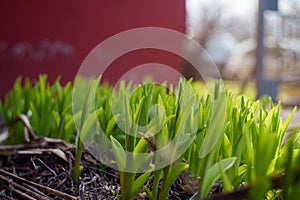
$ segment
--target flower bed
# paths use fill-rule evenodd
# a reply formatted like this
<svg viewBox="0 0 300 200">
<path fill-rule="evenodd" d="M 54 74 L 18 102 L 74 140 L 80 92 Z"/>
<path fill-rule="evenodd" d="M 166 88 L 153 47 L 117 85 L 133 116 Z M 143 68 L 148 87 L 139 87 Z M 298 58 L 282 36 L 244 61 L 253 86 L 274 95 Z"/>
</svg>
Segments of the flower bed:
<svg viewBox="0 0 300 200">
<path fill-rule="evenodd" d="M 106 194 L 100 198 L 112 199 L 117 197 L 121 199 L 141 198 L 154 199 L 178 198 L 183 199 L 227 199 L 239 199 L 243 198 L 256 199 L 272 199 L 278 197 L 289 199 L 297 195 L 300 187 L 299 176 L 300 161 L 299 156 L 299 130 L 294 129 L 288 139 L 284 141 L 285 134 L 295 109 L 284 123 L 280 117 L 281 106 L 279 102 L 276 106 L 269 97 L 254 101 L 239 95 L 235 95 L 223 87 L 222 82 L 217 81 L 212 92 L 194 87 L 191 81 L 181 80 L 177 86 L 157 85 L 150 81 L 138 86 L 123 82 L 115 89 L 106 84 L 99 84 L 100 79 L 87 81 L 79 79 L 72 85 L 61 87 L 58 80 L 52 85 L 47 84 L 46 76 L 40 76 L 39 81 L 33 85 L 27 80 L 22 87 L 21 78 L 17 80 L 13 90 L 9 93 L 1 104 L 0 110 L 9 133 L 8 139 L 4 143 L 2 154 L 6 161 L 1 164 L 9 170 L 0 173 L 2 175 L 1 182 L 12 179 L 17 182 L 8 172 L 20 176 L 21 172 L 15 170 L 14 164 L 19 163 L 20 149 L 16 146 L 6 146 L 26 143 L 33 144 L 49 144 L 49 138 L 57 138 L 54 143 L 65 141 L 75 145 L 73 152 L 67 149 L 72 147 L 54 147 L 64 153 L 53 153 L 49 145 L 30 150 L 34 157 L 27 157 L 27 167 L 31 167 L 35 175 L 33 182 L 39 177 L 39 184 L 47 183 L 48 188 L 53 187 L 48 183 L 57 180 L 61 181 L 62 171 L 67 171 L 64 181 L 72 188 L 61 192 L 80 198 L 89 194 L 83 187 L 93 190 L 95 195 Z M 3 194 L 15 197 L 20 196 L 15 187 L 5 187 Z M 3 151 L 8 148 L 16 148 L 17 154 L 7 155 L 7 151 Z M 48 154 L 60 159 L 59 163 L 48 161 Z M 18 188 L 28 196 L 33 194 L 29 186 L 29 191 Z M 40 174 L 50 174 L 47 179 Z M 35 168 L 43 168 L 42 173 Z M 85 148 L 91 151 L 91 154 L 86 152 Z M 90 157 L 86 165 L 86 156 Z M 43 191 L 46 196 L 50 191 Z M 39 148 L 48 149 L 41 152 Z"/>
</svg>

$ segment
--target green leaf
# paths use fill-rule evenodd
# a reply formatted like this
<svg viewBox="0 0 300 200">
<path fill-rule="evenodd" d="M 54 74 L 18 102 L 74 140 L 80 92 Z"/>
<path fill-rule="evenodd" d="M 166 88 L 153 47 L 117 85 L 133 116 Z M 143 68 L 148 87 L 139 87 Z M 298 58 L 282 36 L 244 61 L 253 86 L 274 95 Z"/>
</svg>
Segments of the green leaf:
<svg viewBox="0 0 300 200">
<path fill-rule="evenodd" d="M 167 178 L 165 178 L 163 183 L 162 190 L 159 196 L 159 199 L 167 199 L 168 191 L 170 190 L 171 186 L 179 174 L 183 172 L 184 170 L 188 169 L 189 165 L 187 163 L 183 163 L 183 162 L 175 165 L 175 167 L 171 168 L 171 169 L 168 175 L 167 174 Z"/>
<path fill-rule="evenodd" d="M 143 105 L 144 99 L 145 101 L 145 96 L 143 96 L 139 101 L 139 103 L 134 114 L 134 118 L 133 119 L 135 124 L 138 124 L 139 122 L 139 117 L 140 119 L 141 110 Z"/>
<path fill-rule="evenodd" d="M 135 148 L 134 149 L 134 153 L 145 153 L 147 150 L 149 146 L 149 143 L 143 138 L 141 138 L 138 142 Z"/>
<path fill-rule="evenodd" d="M 140 190 L 147 181 L 149 178 L 153 170 L 149 170 L 147 171 L 138 177 L 133 183 L 130 189 L 130 198 L 133 198 Z"/>
<path fill-rule="evenodd" d="M 225 133 L 223 139 L 224 140 L 223 143 L 223 148 L 224 156 L 227 157 L 231 157 L 232 155 L 232 146 L 229 139 L 228 138 L 228 137 Z"/>
<path fill-rule="evenodd" d="M 273 120 L 273 116 L 276 109 L 275 107 L 272 109 L 271 110 L 268 114 L 264 121 L 265 126 L 269 128 L 271 129 L 269 130 L 272 130 Z"/>
<path fill-rule="evenodd" d="M 97 119 L 96 114 L 98 110 L 93 113 L 88 115 L 85 121 L 84 122 L 83 126 L 80 133 L 79 134 L 80 138 L 82 141 L 86 141 L 86 139 L 91 139 L 86 137 L 89 137 L 88 133 L 89 134 L 93 134 L 97 132 L 97 123 L 98 123 Z"/>
<path fill-rule="evenodd" d="M 180 173 L 181 173 L 185 170 L 188 169 L 189 165 L 186 163 L 179 163 L 175 165 L 176 166 L 172 168 L 168 176 L 167 177 L 166 184 L 166 188 L 170 188 L 170 187 Z"/>
<path fill-rule="evenodd" d="M 233 187 L 230 177 L 229 177 L 221 166 L 220 163 L 218 163 L 219 171 L 221 175 L 222 180 L 222 184 L 224 188 L 225 191 L 229 191 L 233 190 L 234 187 Z"/>
<path fill-rule="evenodd" d="M 294 107 L 293 111 L 291 113 L 282 126 L 281 130 L 279 131 L 281 131 L 281 135 L 285 135 L 283 134 L 285 133 L 292 118 L 297 109 L 297 107 Z"/>
<path fill-rule="evenodd" d="M 98 86 L 101 79 L 101 76 L 99 76 L 96 80 L 92 82 L 90 87 L 89 90 L 88 95 L 87 93 L 86 100 L 84 106 L 82 110 L 81 123 L 81 125 L 83 125 L 85 120 L 90 111 L 91 113 L 91 106 L 93 106 L 92 103 L 94 101 L 94 97 L 95 95 L 96 89 Z"/>
<path fill-rule="evenodd" d="M 277 139 L 276 135 L 269 134 L 269 133 L 264 126 L 260 131 L 259 136 L 258 146 L 255 149 L 255 166 L 256 176 L 261 178 L 265 176 L 267 172 L 267 170 L 271 162 L 275 157 L 276 150 L 278 142 Z M 260 156 L 263 155 L 265 156 Z"/>
<path fill-rule="evenodd" d="M 211 124 L 209 128 L 208 129 L 207 134 L 205 137 L 199 153 L 199 158 L 203 158 L 209 154 L 214 147 L 218 141 L 222 134 L 222 130 L 224 125 L 225 115 L 225 94 L 223 93 L 219 95 L 219 97 L 214 104 L 212 110 Z"/>
<path fill-rule="evenodd" d="M 111 140 L 114 153 L 118 167 L 119 172 L 120 171 L 124 171 L 126 166 L 126 155 L 124 150 L 121 144 L 112 136 L 110 136 L 110 138 Z"/>
<path fill-rule="evenodd" d="M 233 166 L 236 160 L 235 156 L 231 158 L 228 158 L 221 160 L 213 165 L 212 167 L 207 170 L 206 174 L 204 174 L 203 181 L 201 187 L 201 198 L 205 197 L 207 196 L 210 189 L 220 176 L 220 168 L 223 169 L 223 172 L 227 171 L 227 170 Z"/>
<path fill-rule="evenodd" d="M 281 150 L 279 155 L 276 159 L 275 169 L 278 170 L 279 170 L 286 166 L 285 165 L 287 161 L 288 155 L 290 154 L 289 149 L 290 146 L 296 144 L 298 140 L 299 142 L 300 133 L 299 131 L 299 133 L 295 133 L 289 137 L 287 141 L 285 143 Z"/>
<path fill-rule="evenodd" d="M 130 104 L 129 100 L 128 95 L 129 94 L 125 93 L 123 95 L 122 101 L 123 100 L 122 104 L 124 105 L 122 105 L 123 113 L 125 115 L 121 116 L 124 117 L 125 121 L 125 133 L 128 134 L 130 133 L 132 126 L 132 115 L 131 111 Z"/>
<path fill-rule="evenodd" d="M 109 121 L 107 125 L 105 133 L 107 137 L 110 137 L 111 133 L 112 135 L 113 130 L 115 127 L 116 123 L 118 120 L 120 116 L 120 114 L 117 114 L 113 116 Z"/>
</svg>

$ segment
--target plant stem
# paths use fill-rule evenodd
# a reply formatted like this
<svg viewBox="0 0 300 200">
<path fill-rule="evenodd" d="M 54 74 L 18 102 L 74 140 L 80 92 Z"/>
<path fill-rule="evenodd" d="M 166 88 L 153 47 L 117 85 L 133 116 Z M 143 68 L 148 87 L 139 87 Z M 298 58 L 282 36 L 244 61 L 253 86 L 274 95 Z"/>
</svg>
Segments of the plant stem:
<svg viewBox="0 0 300 200">
<path fill-rule="evenodd" d="M 120 172 L 120 176 L 121 188 L 122 188 L 121 193 L 122 200 L 129 200 L 131 192 L 130 193 L 131 187 L 130 187 L 133 183 L 135 175 L 134 173 L 124 172 Z M 134 139 L 136 139 L 127 133 L 126 135 L 125 144 L 125 150 L 129 152 L 133 152 L 134 148 Z M 127 171 L 129 170 L 131 170 L 127 168 L 133 165 L 132 164 L 133 158 L 128 156 L 130 156 L 130 154 L 126 154 L 126 163 L 125 167 Z M 125 127 L 127 131 L 131 131 L 131 127 L 129 124 L 129 127 Z M 127 124 L 125 125 L 128 126 Z M 122 173 L 122 177 L 121 175 Z"/>
<path fill-rule="evenodd" d="M 73 174 L 75 180 L 78 181 L 80 175 L 82 170 L 80 164 L 83 148 L 83 144 L 81 140 L 80 141 L 79 136 L 76 137 L 78 137 L 78 141 L 76 150 L 75 161 L 74 165 Z"/>
<path fill-rule="evenodd" d="M 158 195 L 158 190 L 160 178 L 161 172 L 162 174 L 162 169 L 158 169 L 160 170 L 156 170 L 154 173 L 153 183 L 152 190 L 152 194 L 153 200 L 156 200 Z"/>
<path fill-rule="evenodd" d="M 127 191 L 126 184 L 127 186 L 126 181 L 125 172 L 120 171 L 119 173 L 120 177 L 120 181 L 121 193 L 121 198 L 122 200 L 126 200 L 127 198 Z"/>
<path fill-rule="evenodd" d="M 171 165 L 169 165 L 165 167 L 164 170 L 164 175 L 163 179 L 161 192 L 158 199 L 160 200 L 164 200 L 167 199 L 168 193 L 170 188 L 167 188 L 165 185 L 166 180 L 168 176 Z"/>
<path fill-rule="evenodd" d="M 205 172 L 206 172 L 207 158 L 208 160 L 207 155 L 206 157 L 202 159 L 202 163 L 200 160 L 200 165 L 198 174 L 200 178 L 199 177 L 198 186 L 199 184 L 198 188 L 199 188 L 198 190 L 200 198 L 203 198 L 202 180 L 203 180 Z"/>
</svg>

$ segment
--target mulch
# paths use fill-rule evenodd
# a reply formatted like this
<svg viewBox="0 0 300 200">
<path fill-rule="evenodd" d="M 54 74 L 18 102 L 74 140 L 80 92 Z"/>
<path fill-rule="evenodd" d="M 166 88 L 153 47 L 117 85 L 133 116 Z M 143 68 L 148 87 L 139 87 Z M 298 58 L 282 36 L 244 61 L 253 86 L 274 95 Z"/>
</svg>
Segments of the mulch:
<svg viewBox="0 0 300 200">
<path fill-rule="evenodd" d="M 61 140 L 48 138 L 39 138 L 38 141 L 32 141 L 28 144 L 11 146 L 5 145 L 0 145 L 0 199 L 21 199 L 29 200 L 36 199 L 117 199 L 121 191 L 119 183 L 119 176 L 117 170 L 103 165 L 98 161 L 86 150 L 83 151 L 81 163 L 83 170 L 81 175 L 78 181 L 74 180 L 72 174 L 72 170 L 74 166 L 75 146 L 68 144 Z M 185 170 L 177 179 L 172 186 L 169 195 L 169 199 L 197 199 L 197 186 Z M 142 189 L 135 199 L 147 199 L 146 192 Z M 151 176 L 145 186 L 151 187 L 152 178 Z"/>
<path fill-rule="evenodd" d="M 0 199 L 116 199 L 120 192 L 119 179 L 116 171 L 110 168 L 106 168 L 96 160 L 86 151 L 84 151 L 81 163 L 84 169 L 79 180 L 74 180 L 72 173 L 75 148 L 71 145 L 66 144 L 58 140 L 55 142 L 47 142 L 13 146 L 0 146 Z"/>
</svg>

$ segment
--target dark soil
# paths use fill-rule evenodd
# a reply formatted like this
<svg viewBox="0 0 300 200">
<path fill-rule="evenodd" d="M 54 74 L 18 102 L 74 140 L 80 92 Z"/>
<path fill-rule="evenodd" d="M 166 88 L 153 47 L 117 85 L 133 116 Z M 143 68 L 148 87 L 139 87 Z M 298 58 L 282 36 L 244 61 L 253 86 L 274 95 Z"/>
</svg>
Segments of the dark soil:
<svg viewBox="0 0 300 200">
<path fill-rule="evenodd" d="M 67 148 L 63 150 L 66 157 L 67 161 L 52 153 L 49 149 L 53 149 L 53 147 L 42 147 L 44 148 L 28 149 L 24 153 L 24 149 L 11 155 L 4 155 L 3 150 L 0 154 L 0 199 L 24 199 L 23 193 L 33 196 L 33 194 L 22 188 L 24 187 L 39 195 L 47 197 L 46 199 L 114 199 L 119 195 L 120 188 L 118 183 L 119 179 L 116 171 L 109 168 L 105 168 L 99 163 L 87 152 L 83 152 L 82 161 L 83 171 L 79 180 L 75 181 L 72 176 L 72 172 L 74 160 L 74 148 Z M 21 179 L 15 178 L 4 172 L 7 172 L 42 186 L 46 186 L 46 189 L 23 181 Z M 49 192 L 49 188 L 50 188 L 62 193 L 53 192 Z M 31 186 L 40 191 L 35 191 Z M 67 194 L 71 196 L 65 196 L 62 194 Z M 43 150 L 42 154 L 38 151 Z M 6 178 L 7 180 L 2 180 Z"/>
<path fill-rule="evenodd" d="M 79 180 L 75 181 L 72 176 L 72 172 L 74 161 L 74 156 L 75 148 L 70 145 L 55 143 L 44 143 L 38 144 L 30 144 L 18 146 L 0 146 L 0 199 L 91 199 L 117 199 L 120 194 L 119 178 L 118 173 L 115 169 L 109 168 L 100 163 L 87 151 L 83 152 L 81 164 L 83 167 L 83 171 Z M 169 199 L 196 199 L 197 187 L 191 180 L 188 173 L 184 172 L 178 178 L 172 186 L 169 195 Z M 142 189 L 136 199 L 147 199 L 145 193 Z M 146 185 L 150 187 L 152 180 L 151 176 Z M 52 153 L 55 148 L 60 153 Z"/>
</svg>

